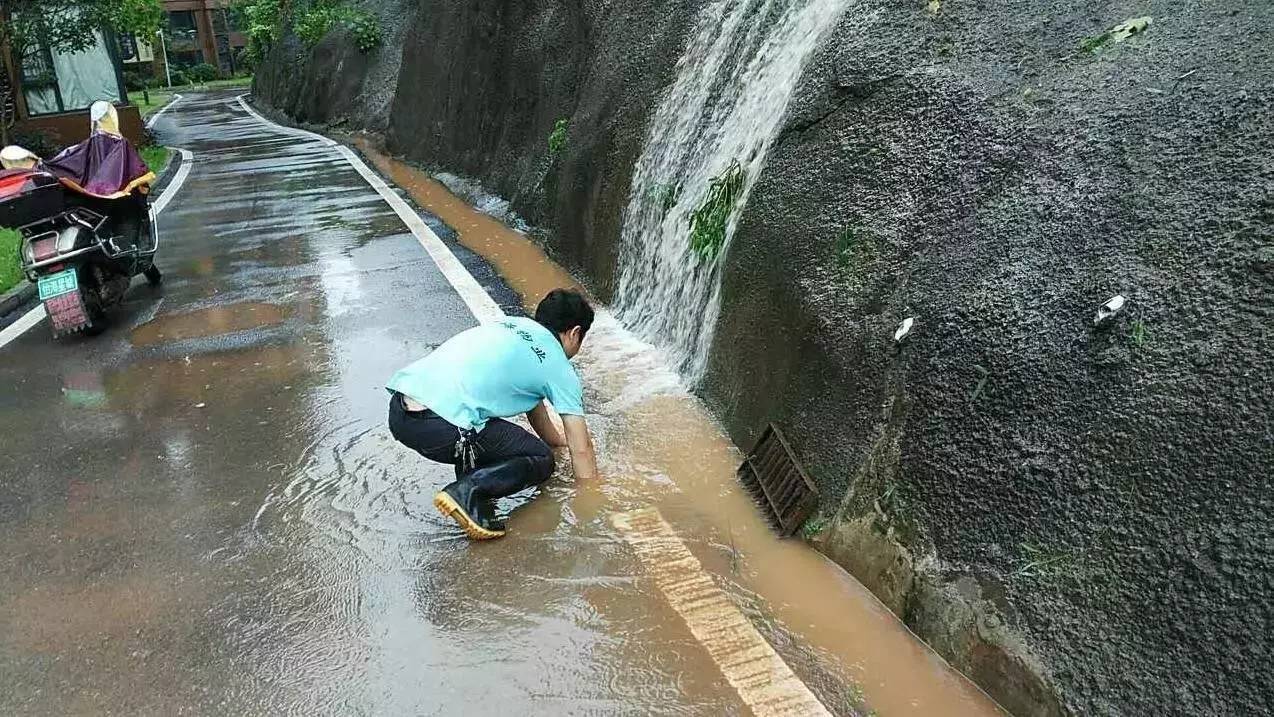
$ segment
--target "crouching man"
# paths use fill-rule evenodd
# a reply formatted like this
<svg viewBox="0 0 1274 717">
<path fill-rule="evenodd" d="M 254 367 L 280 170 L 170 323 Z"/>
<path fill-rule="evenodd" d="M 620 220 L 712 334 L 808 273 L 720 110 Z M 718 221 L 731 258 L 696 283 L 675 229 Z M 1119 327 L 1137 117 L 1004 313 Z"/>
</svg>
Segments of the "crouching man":
<svg viewBox="0 0 1274 717">
<path fill-rule="evenodd" d="M 449 339 L 430 354 L 394 374 L 387 386 L 391 394 L 388 424 L 395 439 L 431 460 L 454 465 L 456 478 L 433 498 L 440 513 L 455 520 L 472 540 L 501 538 L 506 528 L 495 516 L 494 500 L 544 482 L 554 472 L 554 448 L 569 448 L 576 478 L 583 483 L 597 479 L 596 459 L 584 417 L 581 382 L 569 361 L 578 353 L 594 318 L 594 311 L 580 292 L 556 288 L 539 303 L 534 319 L 510 318 L 469 329 Z M 525 413 L 538 438 L 504 418 Z M 563 419 L 564 438 L 549 417 L 546 399 Z"/>
</svg>

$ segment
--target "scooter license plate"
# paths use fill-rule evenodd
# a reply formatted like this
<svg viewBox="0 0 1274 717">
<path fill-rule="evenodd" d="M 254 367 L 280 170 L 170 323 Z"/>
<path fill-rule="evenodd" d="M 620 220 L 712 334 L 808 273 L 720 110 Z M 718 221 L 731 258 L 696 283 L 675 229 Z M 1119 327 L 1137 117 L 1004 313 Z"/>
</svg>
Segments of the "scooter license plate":
<svg viewBox="0 0 1274 717">
<path fill-rule="evenodd" d="M 43 301 L 77 291 L 78 287 L 77 273 L 73 268 L 64 271 L 39 278 L 37 285 L 40 300 Z"/>
</svg>

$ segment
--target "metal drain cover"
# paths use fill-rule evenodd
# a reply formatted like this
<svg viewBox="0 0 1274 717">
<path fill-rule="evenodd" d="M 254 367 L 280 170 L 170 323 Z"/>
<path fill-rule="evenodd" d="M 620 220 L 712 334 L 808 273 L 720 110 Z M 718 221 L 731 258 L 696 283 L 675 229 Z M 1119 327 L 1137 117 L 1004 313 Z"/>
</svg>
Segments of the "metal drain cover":
<svg viewBox="0 0 1274 717">
<path fill-rule="evenodd" d="M 780 534 L 785 537 L 794 534 L 817 507 L 818 493 L 813 483 L 796 461 L 788 443 L 779 429 L 771 422 L 738 470 L 739 480 L 752 495 Z"/>
</svg>

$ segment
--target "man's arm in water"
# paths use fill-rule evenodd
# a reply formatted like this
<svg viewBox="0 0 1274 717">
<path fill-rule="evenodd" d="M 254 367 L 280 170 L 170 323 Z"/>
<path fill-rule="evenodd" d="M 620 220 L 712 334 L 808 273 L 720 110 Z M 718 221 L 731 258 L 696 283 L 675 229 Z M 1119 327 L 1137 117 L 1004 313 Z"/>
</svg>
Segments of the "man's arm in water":
<svg viewBox="0 0 1274 717">
<path fill-rule="evenodd" d="M 567 441 L 563 437 L 550 417 L 545 403 L 541 401 L 534 409 L 526 414 L 528 420 L 536 434 L 552 448 L 563 448 L 568 446 Z"/>
<path fill-rule="evenodd" d="M 595 482 L 598 477 L 598 472 L 593 444 L 584 417 L 575 415 L 563 415 L 562 419 L 571 456 L 572 463 L 577 481 L 586 483 Z"/>
</svg>

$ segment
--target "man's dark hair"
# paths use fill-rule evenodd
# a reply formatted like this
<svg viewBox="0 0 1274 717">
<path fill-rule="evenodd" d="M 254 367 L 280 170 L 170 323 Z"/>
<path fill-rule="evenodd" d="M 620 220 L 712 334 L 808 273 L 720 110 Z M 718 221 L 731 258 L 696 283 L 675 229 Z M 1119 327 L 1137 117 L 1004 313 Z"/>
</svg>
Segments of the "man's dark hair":
<svg viewBox="0 0 1274 717">
<path fill-rule="evenodd" d="M 554 289 L 538 304 L 534 319 L 556 335 L 567 332 L 577 326 L 581 327 L 583 335 L 588 332 L 594 320 L 594 310 L 580 292 L 572 289 Z"/>
</svg>

